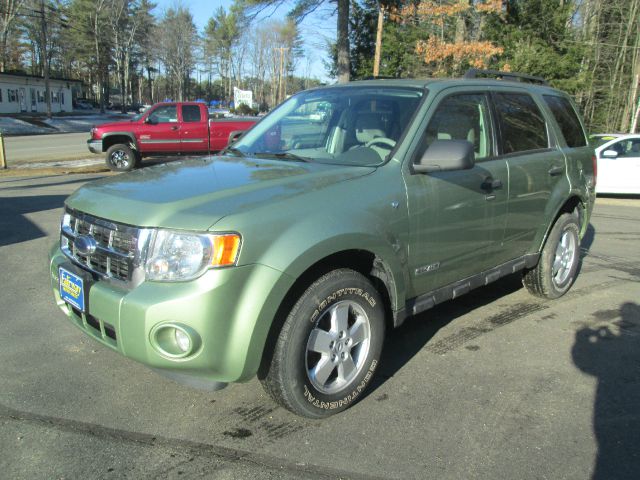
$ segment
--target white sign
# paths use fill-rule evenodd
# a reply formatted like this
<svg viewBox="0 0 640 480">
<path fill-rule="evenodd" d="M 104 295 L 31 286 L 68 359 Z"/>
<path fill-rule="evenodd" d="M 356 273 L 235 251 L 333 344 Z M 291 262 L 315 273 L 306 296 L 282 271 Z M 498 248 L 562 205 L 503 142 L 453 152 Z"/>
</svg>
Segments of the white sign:
<svg viewBox="0 0 640 480">
<path fill-rule="evenodd" d="M 237 87 L 234 87 L 234 105 L 236 109 L 239 105 L 243 103 L 251 107 L 253 103 L 253 96 L 252 91 L 248 90 L 248 91 L 238 89 Z"/>
</svg>

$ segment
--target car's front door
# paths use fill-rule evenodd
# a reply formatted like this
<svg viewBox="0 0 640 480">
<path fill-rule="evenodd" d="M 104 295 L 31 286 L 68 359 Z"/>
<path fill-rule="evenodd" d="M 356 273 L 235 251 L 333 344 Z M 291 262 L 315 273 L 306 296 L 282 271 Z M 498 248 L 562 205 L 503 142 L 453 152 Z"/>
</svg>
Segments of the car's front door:
<svg viewBox="0 0 640 480">
<path fill-rule="evenodd" d="M 605 193 L 640 193 L 640 137 L 620 140 L 606 147 L 599 152 L 598 159 L 598 168 L 597 191 Z M 603 152 L 616 152 L 616 156 L 606 157 Z"/>
<path fill-rule="evenodd" d="M 177 107 L 174 103 L 173 104 L 160 105 L 151 111 L 144 121 L 145 122 L 137 139 L 141 152 L 146 153 L 153 153 L 172 152 L 176 153 L 180 151 L 180 126 L 178 119 Z"/>
<path fill-rule="evenodd" d="M 408 194 L 410 226 L 409 262 L 415 296 L 480 272 L 496 265 L 495 260 L 504 232 L 507 212 L 508 174 L 506 160 L 494 157 L 492 126 L 488 97 L 484 93 L 464 92 L 451 94 L 443 93 L 434 103 L 435 107 L 428 113 L 421 139 L 413 159 L 419 158 L 434 140 L 466 140 L 474 144 L 475 166 L 471 169 L 423 174 L 407 173 L 405 178 Z"/>
</svg>

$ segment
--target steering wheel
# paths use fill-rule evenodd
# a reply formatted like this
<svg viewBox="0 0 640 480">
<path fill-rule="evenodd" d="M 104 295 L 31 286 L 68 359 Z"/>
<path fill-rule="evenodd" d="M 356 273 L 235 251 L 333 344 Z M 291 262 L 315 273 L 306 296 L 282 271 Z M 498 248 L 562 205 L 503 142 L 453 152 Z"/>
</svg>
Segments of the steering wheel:
<svg viewBox="0 0 640 480">
<path fill-rule="evenodd" d="M 394 148 L 397 142 L 392 139 L 385 137 L 377 137 L 367 142 L 366 141 L 365 147 L 370 147 L 377 144 L 378 145 L 383 146 L 390 150 Z"/>
</svg>

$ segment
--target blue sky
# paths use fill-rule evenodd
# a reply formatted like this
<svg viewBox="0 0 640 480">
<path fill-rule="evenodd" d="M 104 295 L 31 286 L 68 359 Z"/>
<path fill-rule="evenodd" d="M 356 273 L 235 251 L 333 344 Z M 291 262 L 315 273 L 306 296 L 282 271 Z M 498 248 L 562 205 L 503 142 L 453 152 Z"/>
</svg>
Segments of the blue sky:
<svg viewBox="0 0 640 480">
<path fill-rule="evenodd" d="M 299 61 L 296 73 L 303 76 L 308 68 L 311 75 L 324 81 L 331 81 L 327 76 L 322 60 L 326 58 L 326 39 L 335 39 L 336 33 L 336 18 L 333 14 L 334 8 L 330 3 L 307 17 L 301 24 L 301 30 L 306 56 Z M 184 6 L 188 7 L 193 15 L 197 27 L 200 33 L 215 10 L 222 6 L 228 10 L 233 0 L 192 0 L 180 2 Z M 263 11 L 261 18 L 284 19 L 293 2 L 289 2 L 277 10 L 270 8 Z M 176 5 L 177 0 L 154 0 L 157 5 L 154 11 L 156 16 L 161 16 L 166 9 Z"/>
</svg>

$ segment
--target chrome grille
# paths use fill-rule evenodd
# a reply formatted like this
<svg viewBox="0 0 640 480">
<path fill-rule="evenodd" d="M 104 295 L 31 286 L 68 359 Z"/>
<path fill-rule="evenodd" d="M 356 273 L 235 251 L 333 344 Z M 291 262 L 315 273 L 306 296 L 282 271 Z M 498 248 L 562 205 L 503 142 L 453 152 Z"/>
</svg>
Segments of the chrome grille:
<svg viewBox="0 0 640 480">
<path fill-rule="evenodd" d="M 111 222 L 79 212 L 67 209 L 63 217 L 61 228 L 61 249 L 73 262 L 101 276 L 127 282 L 131 281 L 135 269 L 139 262 L 140 256 L 140 246 L 145 239 L 145 230 L 121 224 Z M 92 237 L 95 242 L 95 249 L 92 253 L 80 252 L 75 241 L 80 236 Z"/>
</svg>

